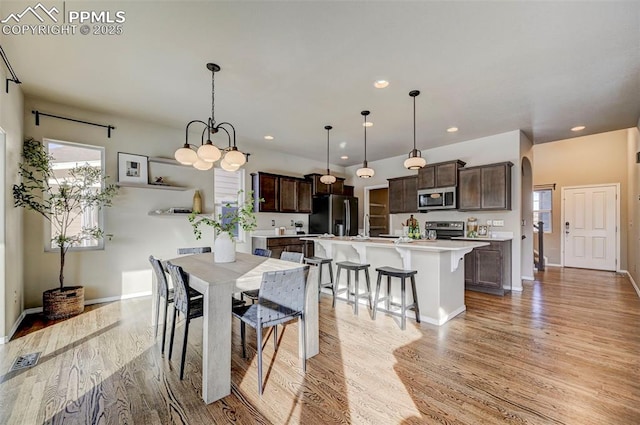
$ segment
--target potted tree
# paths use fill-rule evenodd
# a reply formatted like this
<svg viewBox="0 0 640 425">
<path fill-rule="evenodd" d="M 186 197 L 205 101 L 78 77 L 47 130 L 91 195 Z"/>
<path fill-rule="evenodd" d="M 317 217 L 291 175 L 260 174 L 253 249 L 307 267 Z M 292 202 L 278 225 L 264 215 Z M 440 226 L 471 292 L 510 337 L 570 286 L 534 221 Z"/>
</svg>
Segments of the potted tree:
<svg viewBox="0 0 640 425">
<path fill-rule="evenodd" d="M 43 313 L 49 319 L 58 319 L 81 313 L 84 309 L 84 288 L 80 286 L 65 286 L 64 275 L 65 257 L 69 248 L 80 245 L 83 241 L 108 237 L 99 226 L 83 226 L 78 230 L 78 220 L 86 213 L 94 209 L 109 206 L 117 191 L 115 184 L 106 184 L 106 177 L 102 177 L 102 170 L 87 164 L 78 165 L 71 169 L 63 176 L 56 175 L 53 166 L 54 159 L 39 141 L 29 138 L 23 144 L 22 161 L 19 165 L 19 173 L 22 178 L 22 183 L 13 186 L 14 205 L 35 211 L 51 224 L 52 243 L 57 247 L 60 256 L 59 287 L 43 292 Z"/>
<path fill-rule="evenodd" d="M 192 213 L 188 218 L 192 226 L 195 237 L 199 240 L 202 235 L 201 226 L 205 225 L 213 227 L 215 233 L 214 252 L 214 261 L 220 263 L 235 262 L 235 241 L 238 225 L 245 231 L 253 231 L 257 226 L 257 220 L 254 211 L 254 202 L 251 191 L 241 203 L 243 191 L 241 190 L 237 192 L 238 201 L 233 204 L 228 202 L 223 205 L 222 210 L 217 216 L 210 217 L 202 216 Z"/>
</svg>

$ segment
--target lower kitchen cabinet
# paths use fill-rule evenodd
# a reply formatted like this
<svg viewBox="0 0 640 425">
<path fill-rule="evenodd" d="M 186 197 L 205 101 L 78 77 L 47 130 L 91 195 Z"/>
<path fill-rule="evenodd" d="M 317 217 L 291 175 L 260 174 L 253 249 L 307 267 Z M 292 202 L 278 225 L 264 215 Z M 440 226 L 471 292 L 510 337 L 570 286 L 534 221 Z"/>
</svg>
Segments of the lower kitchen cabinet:
<svg viewBox="0 0 640 425">
<path fill-rule="evenodd" d="M 501 295 L 511 291 L 511 240 L 499 241 L 487 240 L 491 245 L 475 248 L 471 252 L 465 255 L 465 289 Z"/>
<path fill-rule="evenodd" d="M 281 252 L 302 252 L 306 258 L 314 255 L 314 242 L 301 240 L 300 237 L 293 236 L 289 237 L 285 236 L 286 237 L 252 237 L 252 251 L 257 248 L 268 249 L 272 251 L 271 258 L 280 258 Z"/>
</svg>

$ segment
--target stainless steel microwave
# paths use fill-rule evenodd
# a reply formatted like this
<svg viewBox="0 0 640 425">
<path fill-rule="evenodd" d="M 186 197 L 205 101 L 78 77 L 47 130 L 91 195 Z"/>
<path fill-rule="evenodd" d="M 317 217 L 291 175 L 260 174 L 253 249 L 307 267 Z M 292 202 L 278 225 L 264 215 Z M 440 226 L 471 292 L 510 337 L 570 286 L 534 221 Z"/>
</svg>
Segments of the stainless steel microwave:
<svg viewBox="0 0 640 425">
<path fill-rule="evenodd" d="M 443 209 L 457 209 L 456 198 L 456 187 L 448 187 L 447 188 L 425 189 L 417 191 L 418 202 L 417 200 L 418 210 L 423 211 Z"/>
</svg>

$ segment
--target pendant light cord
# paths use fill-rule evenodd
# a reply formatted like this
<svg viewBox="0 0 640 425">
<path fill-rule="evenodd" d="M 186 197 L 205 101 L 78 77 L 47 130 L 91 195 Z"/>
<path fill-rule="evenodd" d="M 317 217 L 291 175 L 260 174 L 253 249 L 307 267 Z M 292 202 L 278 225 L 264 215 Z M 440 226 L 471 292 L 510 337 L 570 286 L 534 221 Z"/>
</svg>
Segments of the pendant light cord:
<svg viewBox="0 0 640 425">
<path fill-rule="evenodd" d="M 215 117 L 214 113 L 215 97 L 215 85 L 214 81 L 215 71 L 212 70 L 212 79 L 211 92 L 212 102 L 211 117 L 212 125 L 215 126 Z"/>
<path fill-rule="evenodd" d="M 327 128 L 327 174 L 330 174 L 329 165 L 329 136 L 330 128 Z"/>
<path fill-rule="evenodd" d="M 413 98 L 413 146 L 414 152 L 416 149 L 416 109 L 415 104 L 416 106 L 416 99 L 414 95 Z"/>
<path fill-rule="evenodd" d="M 367 128 L 366 124 L 367 122 L 367 118 L 365 114 L 364 119 L 364 162 L 366 165 L 367 161 Z"/>
</svg>

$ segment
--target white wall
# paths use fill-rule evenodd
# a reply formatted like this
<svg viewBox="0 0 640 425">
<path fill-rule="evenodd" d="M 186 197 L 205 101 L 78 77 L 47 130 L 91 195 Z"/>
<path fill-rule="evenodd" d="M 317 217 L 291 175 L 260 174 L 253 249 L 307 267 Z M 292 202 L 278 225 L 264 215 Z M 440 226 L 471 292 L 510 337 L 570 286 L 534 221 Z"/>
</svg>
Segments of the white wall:
<svg viewBox="0 0 640 425">
<path fill-rule="evenodd" d="M 106 241 L 104 250 L 77 252 L 70 252 L 67 256 L 65 270 L 65 284 L 85 286 L 85 296 L 87 300 L 141 294 L 151 290 L 151 270 L 147 259 L 150 254 L 163 258 L 175 258 L 176 248 L 186 246 L 213 246 L 213 232 L 203 232 L 203 240 L 196 241 L 186 217 L 148 217 L 149 211 L 177 206 L 191 206 L 195 188 L 200 190 L 205 211 L 213 211 L 213 171 L 198 171 L 192 168 L 150 163 L 150 174 L 163 176 L 174 184 L 191 187 L 185 192 L 122 187 L 111 208 L 107 208 L 105 218 L 106 230 L 114 235 L 113 241 Z M 55 104 L 28 97 L 24 109 L 25 135 L 39 139 L 50 138 L 105 147 L 107 172 L 113 182 L 117 174 L 117 151 L 152 156 L 173 157 L 174 150 L 184 142 L 184 128 L 177 128 Z M 24 225 L 25 245 L 25 294 L 27 307 L 40 306 L 43 291 L 57 286 L 58 253 L 44 253 L 43 220 L 34 213 L 26 212 Z M 249 163 L 244 167 L 246 171 L 245 190 L 251 190 L 250 172 L 259 171 L 275 172 L 295 176 L 321 171 L 325 163 L 276 153 L 264 148 L 238 147 L 252 153 Z M 105 129 L 41 116 L 40 126 L 36 126 L 31 111 L 37 109 L 43 112 L 116 126 L 109 139 Z M 291 220 L 306 219 L 306 215 L 292 214 L 262 214 L 258 215 L 259 227 L 270 228 L 271 219 L 275 217 L 277 226 L 288 226 Z M 247 252 L 251 249 L 250 244 L 239 244 L 237 249 Z M 341 167 L 332 166 L 340 176 Z M 194 133 L 192 141 L 198 139 L 200 135 Z"/>
<path fill-rule="evenodd" d="M 522 290 L 521 275 L 520 243 L 515 243 L 521 240 L 521 228 L 520 224 L 521 214 L 520 198 L 521 178 L 521 132 L 518 130 L 422 151 L 428 163 L 435 163 L 458 159 L 464 161 L 467 167 L 507 161 L 511 161 L 514 165 L 512 169 L 512 211 L 476 212 L 463 212 L 455 210 L 434 211 L 427 213 L 414 214 L 423 229 L 424 221 L 452 220 L 465 221 L 471 216 L 478 218 L 478 223 L 484 223 L 489 219 L 502 219 L 505 223 L 505 227 L 494 230 L 513 232 L 514 238 L 512 245 L 512 285 L 514 290 L 518 291 Z M 369 162 L 369 166 L 375 170 L 374 177 L 364 180 L 355 177 L 355 172 L 361 165 L 347 167 L 348 183 L 355 185 L 354 194 L 363 200 L 364 187 L 379 185 L 386 183 L 388 178 L 417 174 L 416 172 L 405 169 L 402 165 L 407 156 L 404 154 L 399 156 L 382 160 Z M 403 223 L 409 218 L 409 214 L 392 214 L 390 221 L 390 233 L 400 231 Z M 359 204 L 361 218 L 363 216 L 362 201 Z"/>
<path fill-rule="evenodd" d="M 628 211 L 628 217 L 627 262 L 627 269 L 637 286 L 640 287 L 640 227 L 640 165 L 637 161 L 637 155 L 640 150 L 640 133 L 638 127 L 627 129 L 627 158 L 628 190 L 627 195 L 629 200 L 627 205 Z M 640 127 L 640 120 L 638 124 Z"/>
<path fill-rule="evenodd" d="M 4 143 L 1 147 L 0 162 L 2 166 L 2 172 L 0 190 L 3 201 L 0 211 L 0 220 L 3 224 L 0 235 L 0 305 L 4 311 L 0 315 L 0 342 L 4 342 L 14 331 L 19 317 L 24 309 L 23 266 L 23 259 L 22 210 L 13 206 L 12 186 L 19 182 L 17 165 L 20 159 L 23 139 L 23 96 L 20 86 L 9 83 L 9 93 L 5 92 L 5 81 L 6 75 L 4 66 L 0 66 L 0 79 L 2 86 L 0 93 L 0 131 L 4 133 Z"/>
</svg>

